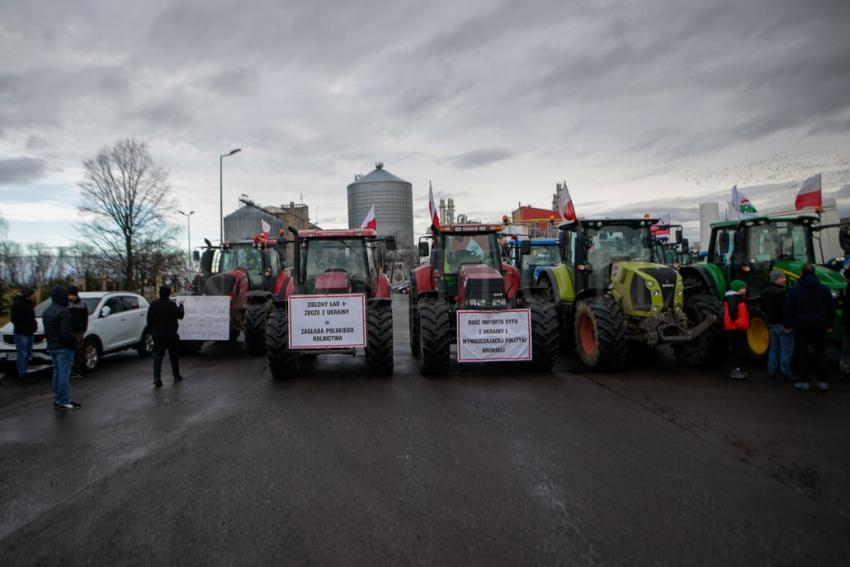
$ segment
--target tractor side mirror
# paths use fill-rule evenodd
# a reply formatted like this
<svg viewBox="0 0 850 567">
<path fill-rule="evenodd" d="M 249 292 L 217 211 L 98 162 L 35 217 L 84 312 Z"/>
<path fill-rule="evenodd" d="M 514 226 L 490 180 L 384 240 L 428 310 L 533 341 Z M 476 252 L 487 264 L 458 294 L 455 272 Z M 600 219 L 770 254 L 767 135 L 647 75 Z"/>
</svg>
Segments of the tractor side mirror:
<svg viewBox="0 0 850 567">
<path fill-rule="evenodd" d="M 212 273 L 212 266 L 214 254 L 214 249 L 208 248 L 202 253 L 200 260 L 200 271 L 204 273 Z"/>
<path fill-rule="evenodd" d="M 682 238 L 680 241 L 682 251 L 684 252 L 688 252 L 690 247 L 689 246 L 689 240 L 686 238 Z"/>
<path fill-rule="evenodd" d="M 682 229 L 678 229 L 675 233 L 675 240 L 677 244 L 682 244 L 683 242 L 683 238 Z"/>
<path fill-rule="evenodd" d="M 101 309 L 100 316 L 103 317 L 107 317 L 111 314 L 112 310 L 109 306 L 105 306 Z"/>
<path fill-rule="evenodd" d="M 520 254 L 524 256 L 525 255 L 530 255 L 531 251 L 531 245 L 530 240 L 519 240 L 519 246 Z"/>
<path fill-rule="evenodd" d="M 420 241 L 418 244 L 418 253 L 419 257 L 429 256 L 430 252 L 429 245 L 427 241 Z"/>
<path fill-rule="evenodd" d="M 192 256 L 193 261 L 197 262 L 200 261 L 200 253 L 198 250 L 194 250 Z"/>
<path fill-rule="evenodd" d="M 389 251 L 395 251 L 397 248 L 396 240 L 395 236 L 388 236 L 386 237 L 385 238 L 385 242 L 386 250 Z"/>
</svg>

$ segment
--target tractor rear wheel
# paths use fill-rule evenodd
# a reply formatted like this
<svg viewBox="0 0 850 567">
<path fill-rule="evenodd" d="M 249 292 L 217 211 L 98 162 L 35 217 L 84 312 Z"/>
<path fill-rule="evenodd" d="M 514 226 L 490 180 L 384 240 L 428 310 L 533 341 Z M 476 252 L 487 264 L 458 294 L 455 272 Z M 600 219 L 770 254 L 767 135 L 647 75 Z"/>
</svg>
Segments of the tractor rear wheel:
<svg viewBox="0 0 850 567">
<path fill-rule="evenodd" d="M 409 340 L 411 353 L 415 359 L 419 357 L 419 319 L 417 303 L 411 287 L 411 292 L 409 300 L 409 309 L 408 313 L 409 325 Z"/>
<path fill-rule="evenodd" d="M 300 368 L 299 354 L 289 349 L 288 322 L 288 314 L 286 308 L 274 308 L 268 321 L 266 336 L 266 351 L 270 370 L 274 379 L 282 379 L 295 376 Z"/>
<path fill-rule="evenodd" d="M 692 328 L 706 320 L 709 316 L 714 316 L 717 321 L 692 341 L 674 346 L 674 351 L 680 363 L 685 366 L 692 367 L 704 366 L 721 361 L 725 344 L 720 317 L 722 308 L 720 301 L 708 293 L 685 296 L 683 310 L 688 320 L 689 328 Z"/>
<path fill-rule="evenodd" d="M 431 298 L 424 298 L 418 301 L 418 324 L 419 352 L 418 363 L 420 372 L 426 375 L 444 374 L 448 371 L 451 355 L 451 327 L 449 317 L 449 309 L 446 302 Z"/>
<path fill-rule="evenodd" d="M 244 322 L 244 326 L 245 342 L 248 352 L 253 355 L 261 355 L 265 353 L 266 345 L 266 331 L 269 307 L 268 301 L 263 303 L 252 303 L 247 305 Z"/>
<path fill-rule="evenodd" d="M 559 349 L 558 313 L 555 304 L 548 300 L 536 300 L 529 303 L 531 313 L 532 349 L 532 365 L 535 370 L 544 371 L 550 371 L 557 360 Z"/>
<path fill-rule="evenodd" d="M 392 306 L 390 302 L 377 302 L 369 306 L 367 318 L 367 346 L 365 351 L 366 363 L 371 371 L 380 375 L 391 375 L 393 371 L 393 325 Z"/>
<path fill-rule="evenodd" d="M 625 363 L 627 352 L 627 346 L 624 317 L 619 307 L 610 296 L 602 296 L 580 301 L 576 306 L 575 323 L 575 337 L 576 351 L 582 363 L 588 368 L 602 370 L 615 370 L 621 368 Z"/>
</svg>

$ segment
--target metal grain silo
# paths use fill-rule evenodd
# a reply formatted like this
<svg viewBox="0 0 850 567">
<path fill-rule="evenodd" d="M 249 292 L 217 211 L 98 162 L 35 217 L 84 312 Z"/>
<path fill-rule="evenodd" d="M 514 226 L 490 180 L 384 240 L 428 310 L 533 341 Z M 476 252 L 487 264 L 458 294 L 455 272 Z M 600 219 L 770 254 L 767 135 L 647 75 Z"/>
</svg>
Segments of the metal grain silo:
<svg viewBox="0 0 850 567">
<path fill-rule="evenodd" d="M 264 212 L 256 207 L 246 205 L 229 214 L 224 217 L 224 238 L 227 242 L 252 238 L 264 230 L 263 221 L 269 226 L 269 234 L 274 238 L 278 233 L 280 229 L 284 228 L 284 223 L 276 217 L 270 214 Z"/>
<path fill-rule="evenodd" d="M 380 235 L 395 235 L 400 254 L 412 256 L 414 241 L 412 195 L 412 184 L 390 173 L 383 168 L 383 164 L 379 162 L 374 170 L 366 175 L 355 177 L 355 181 L 347 186 L 348 214 L 349 228 L 358 228 L 374 204 L 378 231 Z"/>
</svg>

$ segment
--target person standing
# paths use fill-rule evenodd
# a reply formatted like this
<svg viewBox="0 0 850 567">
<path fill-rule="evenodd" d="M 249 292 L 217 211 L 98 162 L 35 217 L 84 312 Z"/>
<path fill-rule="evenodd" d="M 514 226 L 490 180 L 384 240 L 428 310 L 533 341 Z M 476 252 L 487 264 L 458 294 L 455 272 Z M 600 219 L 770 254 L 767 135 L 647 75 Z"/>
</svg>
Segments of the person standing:
<svg viewBox="0 0 850 567">
<path fill-rule="evenodd" d="M 749 313 L 746 301 L 746 284 L 741 280 L 733 280 L 730 284 L 730 288 L 724 296 L 724 329 L 726 333 L 731 361 L 730 368 L 730 378 L 736 380 L 746 379 L 747 375 L 745 368 L 747 354 L 746 345 L 746 334 L 749 327 Z"/>
<path fill-rule="evenodd" d="M 825 392 L 829 390 L 826 374 L 825 348 L 826 336 L 831 331 L 835 315 L 835 307 L 830 290 L 819 282 L 815 274 L 815 269 L 810 263 L 803 267 L 801 277 L 797 285 L 791 288 L 787 294 L 784 317 L 784 325 L 786 329 L 794 332 L 795 357 L 798 370 L 798 378 L 793 387 L 800 391 L 808 391 L 811 387 L 810 376 L 813 369 L 817 375 L 819 390 Z M 810 348 L 815 352 L 810 354 Z"/>
<path fill-rule="evenodd" d="M 169 356 L 174 383 L 182 380 L 179 369 L 179 355 L 180 345 L 178 332 L 179 320 L 184 317 L 184 310 L 182 302 L 178 305 L 170 300 L 171 291 L 170 287 L 164 285 L 159 288 L 159 298 L 151 303 L 147 315 L 147 325 L 154 340 L 153 370 L 154 374 L 154 387 L 159 388 L 163 385 L 161 378 L 161 371 L 163 359 L 167 349 Z"/>
<path fill-rule="evenodd" d="M 33 342 L 33 336 L 38 328 L 34 310 L 34 290 L 30 288 L 23 288 L 19 294 L 14 297 L 11 309 L 11 321 L 13 325 L 13 335 L 16 348 L 16 368 L 19 381 L 24 381 L 28 370 L 28 363 L 32 352 Z"/>
<path fill-rule="evenodd" d="M 842 351 L 840 361 L 840 367 L 843 379 L 847 379 L 850 374 L 850 268 L 846 268 L 843 272 L 844 279 L 847 285 L 843 294 L 842 324 L 843 330 L 843 340 Z"/>
<path fill-rule="evenodd" d="M 79 289 L 75 286 L 69 286 L 68 291 L 68 297 L 69 303 L 68 308 L 71 314 L 72 331 L 75 341 L 75 354 L 71 379 L 81 379 L 85 368 L 84 361 L 84 337 L 87 330 L 89 318 L 88 306 L 79 298 Z"/>
<path fill-rule="evenodd" d="M 55 287 L 51 294 L 52 303 L 42 315 L 47 346 L 53 361 L 54 408 L 58 410 L 68 410 L 81 407 L 80 403 L 70 400 L 70 376 L 75 350 L 75 342 L 72 329 L 71 314 L 68 308 L 68 291 L 62 287 Z"/>
<path fill-rule="evenodd" d="M 773 270 L 770 274 L 770 283 L 763 291 L 760 298 L 760 307 L 766 318 L 769 332 L 769 348 L 767 360 L 768 378 L 773 379 L 780 377 L 784 380 L 791 380 L 791 360 L 793 349 L 793 334 L 784 328 L 783 317 L 786 298 L 786 289 L 787 279 L 784 273 Z"/>
</svg>

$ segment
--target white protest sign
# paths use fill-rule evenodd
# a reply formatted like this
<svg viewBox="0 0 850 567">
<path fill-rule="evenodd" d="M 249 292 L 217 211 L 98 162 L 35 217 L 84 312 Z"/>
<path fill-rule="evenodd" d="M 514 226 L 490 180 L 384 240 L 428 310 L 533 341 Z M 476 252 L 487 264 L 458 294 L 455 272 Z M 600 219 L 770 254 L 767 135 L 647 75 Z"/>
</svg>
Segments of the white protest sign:
<svg viewBox="0 0 850 567">
<path fill-rule="evenodd" d="M 364 294 L 333 294 L 331 295 L 295 295 L 290 297 L 288 305 L 289 321 L 289 345 L 291 349 L 364 348 L 366 344 L 366 311 Z"/>
<path fill-rule="evenodd" d="M 508 361 L 528 361 L 532 360 L 531 347 L 531 317 L 529 309 L 511 309 L 513 310 L 491 311 L 457 310 L 457 362 Z"/>
<path fill-rule="evenodd" d="M 227 341 L 230 337 L 230 297 L 226 295 L 222 296 L 214 296 L 192 295 L 190 296 L 178 296 L 173 299 L 178 302 L 183 301 L 185 316 L 179 323 L 179 328 L 178 332 L 181 340 L 198 340 Z"/>
</svg>

